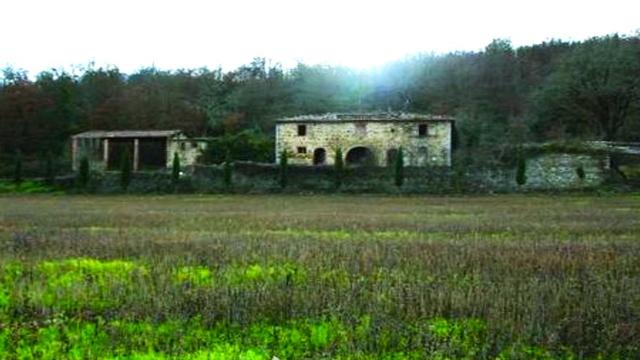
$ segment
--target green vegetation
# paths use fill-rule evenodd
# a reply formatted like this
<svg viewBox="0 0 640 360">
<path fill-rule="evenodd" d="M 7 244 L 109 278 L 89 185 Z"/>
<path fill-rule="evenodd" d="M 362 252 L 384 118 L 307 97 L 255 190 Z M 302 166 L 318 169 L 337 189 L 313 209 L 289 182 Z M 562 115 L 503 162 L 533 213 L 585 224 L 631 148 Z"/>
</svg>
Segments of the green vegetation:
<svg viewBox="0 0 640 360">
<path fill-rule="evenodd" d="M 65 144 L 74 132 L 99 129 L 181 129 L 191 136 L 214 136 L 204 162 L 221 164 L 228 151 L 236 161 L 273 162 L 274 120 L 283 116 L 332 112 L 390 110 L 455 115 L 457 120 L 453 138 L 455 148 L 474 162 L 493 162 L 508 154 L 506 148 L 524 143 L 591 139 L 637 141 L 640 131 L 638 119 L 640 108 L 638 77 L 640 70 L 640 38 L 637 34 L 629 36 L 606 35 L 579 42 L 554 41 L 514 48 L 508 40 L 495 39 L 480 51 L 414 56 L 387 64 L 374 71 L 356 70 L 338 66 L 310 65 L 300 64 L 288 70 L 261 58 L 233 70 L 209 69 L 165 71 L 154 68 L 142 69 L 127 75 L 116 68 L 96 68 L 89 65 L 82 71 L 73 74 L 54 69 L 43 72 L 30 79 L 24 71 L 6 67 L 0 73 L 0 154 L 12 154 L 18 149 L 24 152 L 26 163 L 44 153 L 52 153 L 60 161 L 68 150 Z M 11 166 L 5 161 L 0 170 Z"/>
<path fill-rule="evenodd" d="M 0 197 L 0 343 L 0 358 L 85 359 L 327 359 L 630 359 L 640 354 L 640 339 L 634 315 L 640 313 L 640 247 L 638 243 L 640 198 L 636 196 L 587 197 L 498 196 L 470 197 L 308 196 L 168 196 L 158 197 L 14 196 Z"/>
<path fill-rule="evenodd" d="M 19 184 L 23 181 L 22 166 L 22 156 L 20 151 L 17 151 L 15 155 L 14 164 L 14 168 L 13 179 L 14 183 Z"/>
<path fill-rule="evenodd" d="M 122 153 L 120 176 L 120 186 L 123 191 L 127 191 L 128 188 L 131 182 L 131 178 L 132 166 L 131 160 L 127 151 Z"/>
<path fill-rule="evenodd" d="M 90 166 L 88 158 L 84 156 L 80 159 L 79 172 L 77 178 L 78 183 L 81 188 L 85 188 L 88 186 L 90 179 L 91 174 L 90 171 Z"/>
<path fill-rule="evenodd" d="M 400 147 L 397 152 L 396 157 L 394 161 L 394 175 L 395 185 L 399 187 L 403 186 L 404 180 L 404 157 L 402 147 Z"/>
<path fill-rule="evenodd" d="M 56 173 L 55 163 L 54 160 L 53 156 L 49 153 L 48 153 L 45 159 L 45 172 L 44 170 L 45 175 L 44 177 L 47 185 L 53 185 L 55 181 Z"/>
<path fill-rule="evenodd" d="M 585 175 L 585 171 L 582 165 L 581 165 L 576 168 L 576 174 L 581 181 L 585 179 L 586 173 Z"/>
<path fill-rule="evenodd" d="M 281 152 L 280 159 L 280 163 L 279 182 L 280 186 L 282 189 L 286 188 L 288 180 L 288 153 L 286 150 Z"/>
<path fill-rule="evenodd" d="M 174 152 L 172 164 L 172 176 L 171 178 L 174 189 L 176 189 L 178 185 L 180 178 L 181 167 L 180 160 L 179 156 L 177 152 Z"/>
<path fill-rule="evenodd" d="M 334 185 L 335 189 L 339 189 L 341 187 L 344 180 L 344 161 L 342 151 L 342 149 L 338 148 L 335 153 L 334 162 Z"/>
<path fill-rule="evenodd" d="M 526 184 L 527 180 L 526 171 L 526 160 L 523 156 L 518 159 L 516 170 L 516 183 L 521 186 Z"/>
<path fill-rule="evenodd" d="M 232 184 L 233 176 L 233 160 L 230 153 L 227 153 L 225 161 L 223 165 L 223 180 L 224 184 L 227 189 L 231 188 Z"/>
</svg>

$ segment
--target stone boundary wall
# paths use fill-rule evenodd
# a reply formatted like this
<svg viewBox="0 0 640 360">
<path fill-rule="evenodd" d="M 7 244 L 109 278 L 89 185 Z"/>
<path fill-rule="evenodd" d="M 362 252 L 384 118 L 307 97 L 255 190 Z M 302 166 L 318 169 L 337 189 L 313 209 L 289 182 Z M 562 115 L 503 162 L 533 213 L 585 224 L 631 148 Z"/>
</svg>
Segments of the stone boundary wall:
<svg viewBox="0 0 640 360">
<path fill-rule="evenodd" d="M 596 188 L 604 183 L 610 174 L 608 156 L 604 155 L 546 154 L 529 158 L 526 163 L 527 182 L 520 187 L 516 182 L 516 166 L 494 167 L 461 166 L 447 167 L 405 167 L 405 184 L 399 188 L 394 185 L 394 167 L 348 167 L 344 169 L 343 184 L 338 191 L 348 193 L 413 193 L 436 194 L 459 193 L 509 193 L 514 192 L 583 190 Z M 181 179 L 177 190 L 172 186 L 170 171 L 160 172 L 141 172 L 133 174 L 129 192 L 138 193 L 157 193 L 184 192 L 209 193 L 230 192 L 244 193 L 301 192 L 335 192 L 333 166 L 303 166 L 289 165 L 288 170 L 288 184 L 286 189 L 282 190 L 279 183 L 280 165 L 245 162 L 236 162 L 233 166 L 233 178 L 231 188 L 224 185 L 223 165 L 197 165 L 185 169 L 185 176 Z M 116 193 L 121 191 L 118 172 L 95 173 L 88 191 L 100 193 Z M 584 175 L 583 179 L 578 175 L 580 166 Z"/>
</svg>

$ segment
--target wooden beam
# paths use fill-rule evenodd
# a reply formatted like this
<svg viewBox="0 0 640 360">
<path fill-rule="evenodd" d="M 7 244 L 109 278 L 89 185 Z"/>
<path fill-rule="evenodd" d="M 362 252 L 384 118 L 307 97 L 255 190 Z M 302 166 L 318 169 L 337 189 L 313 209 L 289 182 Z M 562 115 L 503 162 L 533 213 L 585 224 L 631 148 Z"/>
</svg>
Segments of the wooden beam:
<svg viewBox="0 0 640 360">
<path fill-rule="evenodd" d="M 139 165 L 139 139 L 137 138 L 134 139 L 133 166 L 133 171 L 138 171 Z"/>
</svg>

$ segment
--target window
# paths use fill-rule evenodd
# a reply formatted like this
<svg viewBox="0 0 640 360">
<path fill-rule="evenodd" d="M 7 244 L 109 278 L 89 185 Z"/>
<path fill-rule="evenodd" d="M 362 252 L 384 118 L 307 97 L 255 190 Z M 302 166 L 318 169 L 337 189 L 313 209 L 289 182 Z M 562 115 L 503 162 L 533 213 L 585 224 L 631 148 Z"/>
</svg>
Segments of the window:
<svg viewBox="0 0 640 360">
<path fill-rule="evenodd" d="M 186 150 L 186 146 L 185 142 L 181 142 L 180 144 L 180 148 L 183 152 L 184 151 Z"/>
<path fill-rule="evenodd" d="M 307 151 L 306 147 L 297 147 L 297 153 L 300 154 L 306 154 L 307 152 Z"/>
<path fill-rule="evenodd" d="M 426 137 L 427 135 L 427 125 L 425 124 L 419 124 L 418 127 L 418 136 L 421 137 Z"/>
<path fill-rule="evenodd" d="M 306 125 L 299 125 L 298 124 L 297 129 L 298 136 L 306 136 L 307 130 Z"/>
</svg>

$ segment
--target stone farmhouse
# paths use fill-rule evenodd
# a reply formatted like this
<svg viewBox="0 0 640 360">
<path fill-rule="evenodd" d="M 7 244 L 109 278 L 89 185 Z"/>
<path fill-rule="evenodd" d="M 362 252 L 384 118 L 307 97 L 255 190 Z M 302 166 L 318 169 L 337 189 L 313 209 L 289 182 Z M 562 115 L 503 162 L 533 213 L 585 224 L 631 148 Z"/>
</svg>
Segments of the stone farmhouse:
<svg viewBox="0 0 640 360">
<path fill-rule="evenodd" d="M 276 162 L 280 163 L 280 157 L 283 151 L 288 151 L 289 163 L 299 165 L 333 165 L 336 151 L 341 148 L 346 165 L 362 165 L 387 166 L 393 163 L 397 155 L 398 149 L 402 148 L 405 166 L 451 166 L 451 149 L 454 118 L 445 116 L 405 113 L 333 113 L 321 115 L 307 115 L 278 119 L 276 123 Z"/>
<path fill-rule="evenodd" d="M 199 139 L 190 139 L 179 130 L 165 130 L 129 131 L 88 131 L 72 136 L 72 165 L 74 170 L 78 169 L 82 158 L 86 156 L 94 170 L 119 170 L 124 152 L 128 154 L 134 171 L 143 170 L 152 170 L 170 167 L 175 153 L 179 155 L 182 165 L 193 165 L 200 154 L 206 147 L 206 141 Z"/>
</svg>

